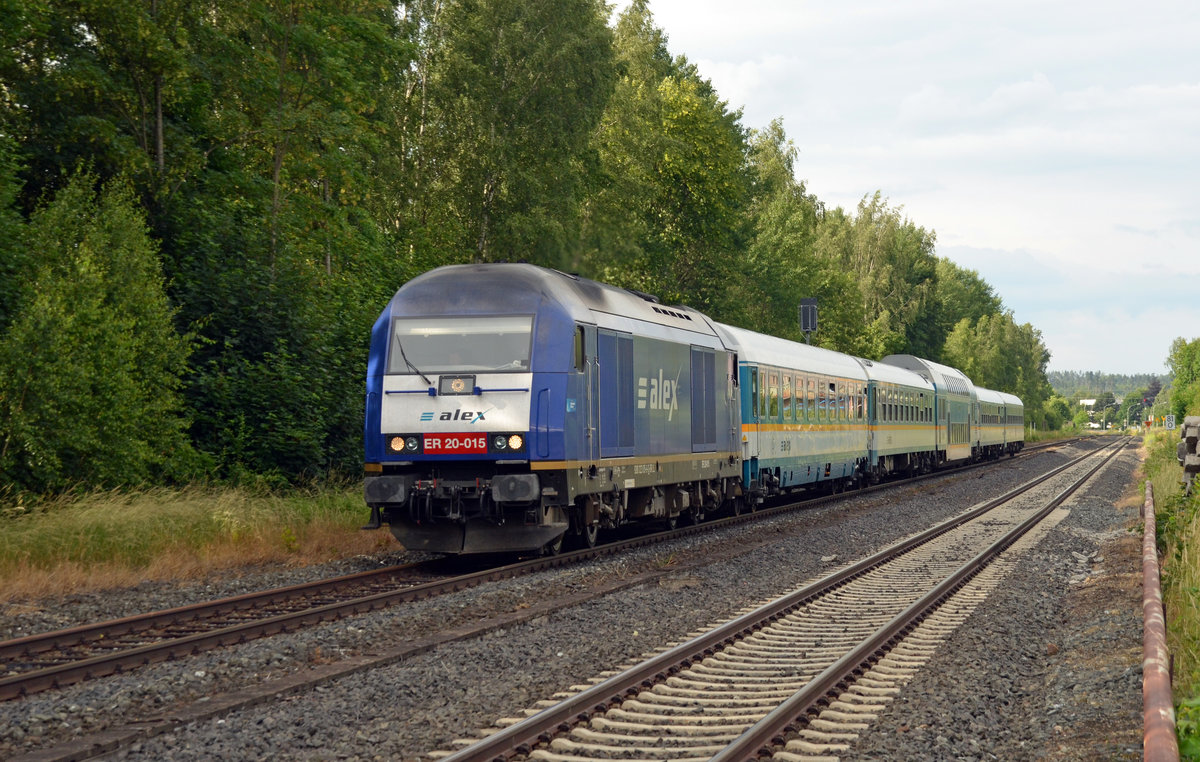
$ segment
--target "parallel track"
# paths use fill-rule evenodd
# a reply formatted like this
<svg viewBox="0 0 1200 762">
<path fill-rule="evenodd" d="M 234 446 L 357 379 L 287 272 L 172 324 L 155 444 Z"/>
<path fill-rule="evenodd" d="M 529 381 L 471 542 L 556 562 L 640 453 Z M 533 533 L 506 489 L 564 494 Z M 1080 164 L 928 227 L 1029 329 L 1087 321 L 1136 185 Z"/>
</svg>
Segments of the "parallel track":
<svg viewBox="0 0 1200 762">
<path fill-rule="evenodd" d="M 865 673 L 874 668 L 893 676 L 911 672 L 928 645 L 903 641 L 916 630 L 922 639 L 921 622 L 1044 518 L 1125 447 L 1122 441 L 1110 454 L 1055 497 L 1034 510 L 1004 506 L 1026 491 L 1093 456 L 1091 452 L 1009 493 L 723 625 L 577 694 L 564 696 L 535 715 L 497 731 L 447 757 L 443 762 L 476 762 L 528 758 L 559 762 L 599 759 L 714 759 L 724 761 L 757 759 L 779 752 L 782 761 L 837 752 L 846 732 L 823 738 L 822 723 L 838 720 L 858 728 L 879 703 L 871 685 L 855 686 L 855 682 L 879 682 Z M 925 629 L 945 630 L 965 616 L 950 605 L 942 623 L 932 618 Z"/>
<path fill-rule="evenodd" d="M 706 523 L 620 541 L 552 557 L 534 559 L 414 585 L 405 575 L 421 565 L 409 564 L 239 596 L 0 642 L 0 701 L 9 700 L 167 660 L 346 617 L 542 570 L 582 562 L 679 537 L 841 499 L 847 495 L 825 495 Z M 918 481 L 996 462 L 987 462 L 879 485 L 849 493 L 854 495 L 911 484 Z"/>
</svg>

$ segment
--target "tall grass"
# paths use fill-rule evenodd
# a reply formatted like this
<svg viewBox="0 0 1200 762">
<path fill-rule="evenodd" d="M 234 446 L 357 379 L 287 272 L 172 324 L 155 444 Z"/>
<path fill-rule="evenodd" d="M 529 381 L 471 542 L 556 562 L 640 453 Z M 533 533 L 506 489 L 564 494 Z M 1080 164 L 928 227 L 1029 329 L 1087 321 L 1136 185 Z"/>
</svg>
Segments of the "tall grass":
<svg viewBox="0 0 1200 762">
<path fill-rule="evenodd" d="M 1174 658 L 1173 688 L 1177 706 L 1177 722 L 1181 754 L 1185 759 L 1200 760 L 1200 497 L 1186 498 L 1182 493 L 1180 482 L 1181 471 L 1174 453 L 1179 433 L 1172 431 L 1156 431 L 1147 436 L 1145 471 L 1154 488 L 1158 545 L 1162 559 L 1161 570 L 1168 629 L 1168 646 Z"/>
<path fill-rule="evenodd" d="M 321 487 L 287 494 L 261 494 L 242 489 L 195 487 L 178 490 L 154 489 L 136 492 L 102 492 L 74 498 L 62 498 L 32 506 L 8 505 L 0 511 L 0 601 L 109 588 L 143 581 L 200 578 L 213 571 L 261 563 L 305 564 L 379 550 L 395 542 L 386 531 L 360 532 L 367 515 L 359 487 Z"/>
</svg>

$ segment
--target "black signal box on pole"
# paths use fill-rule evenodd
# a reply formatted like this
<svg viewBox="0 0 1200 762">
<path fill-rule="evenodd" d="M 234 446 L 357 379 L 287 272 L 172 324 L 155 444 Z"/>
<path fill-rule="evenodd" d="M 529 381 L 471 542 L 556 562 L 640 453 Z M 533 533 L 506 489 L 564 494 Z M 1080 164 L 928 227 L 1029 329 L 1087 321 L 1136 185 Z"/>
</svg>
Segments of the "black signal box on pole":
<svg viewBox="0 0 1200 762">
<path fill-rule="evenodd" d="M 817 298 L 805 298 L 800 300 L 799 315 L 801 331 L 805 334 L 806 342 L 811 344 L 811 334 L 817 330 L 818 320 Z"/>
</svg>

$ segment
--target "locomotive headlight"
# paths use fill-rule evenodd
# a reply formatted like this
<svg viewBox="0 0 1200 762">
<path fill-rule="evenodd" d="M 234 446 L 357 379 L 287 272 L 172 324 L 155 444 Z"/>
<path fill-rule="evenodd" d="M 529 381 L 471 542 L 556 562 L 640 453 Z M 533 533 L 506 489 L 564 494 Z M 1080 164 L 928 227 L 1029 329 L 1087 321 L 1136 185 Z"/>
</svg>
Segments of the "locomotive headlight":
<svg viewBox="0 0 1200 762">
<path fill-rule="evenodd" d="M 400 452 L 406 447 L 405 438 L 397 436 L 392 438 L 389 442 L 389 449 L 395 452 Z"/>
<path fill-rule="evenodd" d="M 419 442 L 416 436 L 410 436 L 405 440 L 404 445 L 405 449 L 409 452 L 417 452 L 419 448 Z"/>
<path fill-rule="evenodd" d="M 512 450 L 519 450 L 523 448 L 524 443 L 523 438 L 519 435 L 515 434 L 507 437 L 507 447 Z"/>
<path fill-rule="evenodd" d="M 496 450 L 506 450 L 508 443 L 508 438 L 504 435 L 500 435 L 495 437 L 493 441 L 493 445 Z"/>
</svg>

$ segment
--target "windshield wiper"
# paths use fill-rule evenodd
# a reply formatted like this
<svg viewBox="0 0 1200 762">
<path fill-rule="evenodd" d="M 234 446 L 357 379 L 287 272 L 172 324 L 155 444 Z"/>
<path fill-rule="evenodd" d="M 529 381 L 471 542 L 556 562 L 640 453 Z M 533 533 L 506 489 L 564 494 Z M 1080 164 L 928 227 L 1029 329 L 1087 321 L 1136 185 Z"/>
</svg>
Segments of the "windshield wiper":
<svg viewBox="0 0 1200 762">
<path fill-rule="evenodd" d="M 433 386 L 432 381 L 426 377 L 424 373 L 417 368 L 407 357 L 404 350 L 398 334 L 395 337 L 398 348 L 404 361 L 408 368 L 420 376 L 423 381 L 429 386 Z"/>
</svg>

